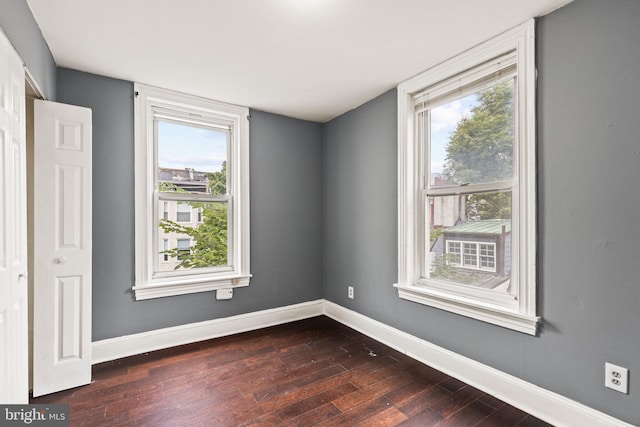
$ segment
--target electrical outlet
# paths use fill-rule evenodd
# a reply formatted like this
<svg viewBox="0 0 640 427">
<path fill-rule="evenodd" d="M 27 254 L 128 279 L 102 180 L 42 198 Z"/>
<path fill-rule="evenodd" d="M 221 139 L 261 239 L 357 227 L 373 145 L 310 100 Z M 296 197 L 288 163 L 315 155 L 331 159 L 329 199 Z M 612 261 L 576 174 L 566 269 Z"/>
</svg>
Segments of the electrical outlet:
<svg viewBox="0 0 640 427">
<path fill-rule="evenodd" d="M 232 299 L 233 295 L 233 288 L 229 288 L 227 289 L 218 289 L 216 292 L 216 299 L 219 300 L 228 300 Z"/>
<path fill-rule="evenodd" d="M 609 363 L 605 363 L 605 387 L 627 394 L 628 392 L 628 369 L 620 367 Z"/>
<path fill-rule="evenodd" d="M 348 298 L 353 299 L 354 297 L 354 288 L 352 286 L 348 286 Z"/>
</svg>

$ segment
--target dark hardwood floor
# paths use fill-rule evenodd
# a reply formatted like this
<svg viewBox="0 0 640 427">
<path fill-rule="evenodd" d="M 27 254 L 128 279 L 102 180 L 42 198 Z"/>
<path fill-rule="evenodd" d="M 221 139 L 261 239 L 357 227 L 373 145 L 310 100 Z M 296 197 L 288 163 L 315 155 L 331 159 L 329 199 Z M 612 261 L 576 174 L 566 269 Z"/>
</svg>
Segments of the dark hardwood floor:
<svg viewBox="0 0 640 427">
<path fill-rule="evenodd" d="M 93 381 L 90 385 L 31 400 L 31 403 L 66 403 L 70 405 L 71 426 L 379 426 L 508 426 L 529 427 L 549 425 L 497 399 L 408 357 L 326 317 L 318 317 L 284 325 L 159 351 L 100 364 L 93 366 Z"/>
</svg>

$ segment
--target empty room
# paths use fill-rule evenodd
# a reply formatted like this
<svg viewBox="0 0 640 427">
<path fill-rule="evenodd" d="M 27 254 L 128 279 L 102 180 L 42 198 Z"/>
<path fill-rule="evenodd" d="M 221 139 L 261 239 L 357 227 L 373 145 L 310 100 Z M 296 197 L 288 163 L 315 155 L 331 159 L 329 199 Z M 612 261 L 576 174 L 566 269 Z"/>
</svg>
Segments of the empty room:
<svg viewBox="0 0 640 427">
<path fill-rule="evenodd" d="M 635 222 L 640 216 L 640 3 L 636 0 L 198 0 L 172 1 L 0 0 L 0 425 L 143 426 L 629 426 L 640 425 L 640 229 Z"/>
</svg>

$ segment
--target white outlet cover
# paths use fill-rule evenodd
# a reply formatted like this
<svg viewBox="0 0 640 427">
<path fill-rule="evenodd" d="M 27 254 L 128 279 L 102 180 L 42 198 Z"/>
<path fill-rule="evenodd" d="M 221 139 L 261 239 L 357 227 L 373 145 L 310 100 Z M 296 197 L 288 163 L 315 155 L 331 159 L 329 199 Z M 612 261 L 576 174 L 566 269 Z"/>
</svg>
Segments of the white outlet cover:
<svg viewBox="0 0 640 427">
<path fill-rule="evenodd" d="M 219 300 L 227 300 L 232 299 L 233 295 L 233 291 L 232 287 L 227 289 L 218 289 L 216 292 L 216 299 Z"/>
<path fill-rule="evenodd" d="M 605 387 L 627 394 L 628 392 L 628 369 L 614 365 L 610 363 L 605 363 Z"/>
</svg>

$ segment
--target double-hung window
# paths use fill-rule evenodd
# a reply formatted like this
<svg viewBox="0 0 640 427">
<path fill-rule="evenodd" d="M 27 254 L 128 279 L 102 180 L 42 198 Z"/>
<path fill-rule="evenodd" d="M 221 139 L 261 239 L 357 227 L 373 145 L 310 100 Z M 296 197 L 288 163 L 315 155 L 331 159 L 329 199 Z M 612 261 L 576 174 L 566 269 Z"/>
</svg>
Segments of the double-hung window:
<svg viewBox="0 0 640 427">
<path fill-rule="evenodd" d="M 534 22 L 532 21 L 492 39 L 401 84 L 398 89 L 399 145 L 399 276 L 397 286 L 400 297 L 534 335 L 540 319 L 536 316 L 535 175 L 535 97 Z"/>
<path fill-rule="evenodd" d="M 136 299 L 145 299 L 249 285 L 249 178 L 248 109 L 136 83 L 135 88 L 135 137 L 136 283 L 134 287 Z"/>
</svg>

